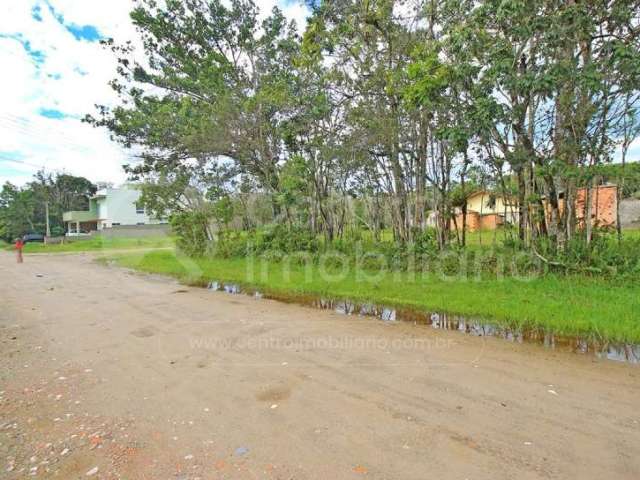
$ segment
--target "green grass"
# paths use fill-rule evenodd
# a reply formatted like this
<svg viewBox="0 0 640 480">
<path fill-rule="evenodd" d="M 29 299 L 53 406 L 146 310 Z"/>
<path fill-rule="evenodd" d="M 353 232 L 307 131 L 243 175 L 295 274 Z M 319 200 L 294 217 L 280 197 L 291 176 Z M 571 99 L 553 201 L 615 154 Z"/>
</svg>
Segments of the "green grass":
<svg viewBox="0 0 640 480">
<path fill-rule="evenodd" d="M 345 277 L 323 278 L 318 267 L 309 267 L 308 273 L 303 266 L 292 266 L 287 276 L 283 264 L 247 259 L 224 259 L 212 258 L 193 260 L 179 258 L 171 251 L 157 251 L 145 253 L 118 254 L 108 257 L 119 265 L 147 272 L 166 274 L 187 282 L 204 282 L 215 280 L 238 283 L 272 293 L 296 296 L 313 295 L 429 311 L 440 311 L 482 319 L 513 328 L 542 329 L 561 335 L 576 335 L 596 340 L 640 342 L 640 285 L 616 283 L 590 278 L 548 276 L 527 280 L 513 278 L 473 280 L 455 279 L 449 280 L 432 275 L 386 272 L 375 278 L 360 278 L 356 272 L 350 272 Z M 261 265 L 265 267 L 267 274 L 261 275 Z"/>
<path fill-rule="evenodd" d="M 29 243 L 25 245 L 24 252 L 29 253 L 88 252 L 110 249 L 162 248 L 175 246 L 175 240 L 171 237 L 153 237 L 131 238 L 105 238 L 97 236 L 56 245 L 47 245 L 40 243 Z"/>
<path fill-rule="evenodd" d="M 627 230 L 623 230 L 623 237 L 626 239 L 639 239 L 640 237 L 640 229 L 625 229 Z"/>
<path fill-rule="evenodd" d="M 503 241 L 511 235 L 517 238 L 517 233 L 508 231 L 503 228 L 501 228 L 494 230 L 480 230 L 466 233 L 466 246 L 484 246 L 501 245 Z"/>
<path fill-rule="evenodd" d="M 480 230 L 466 233 L 466 245 L 469 247 L 490 247 L 495 245 L 500 246 L 506 238 L 517 239 L 517 232 L 515 228 L 507 229 L 502 227 L 495 230 Z M 626 239 L 635 239 L 640 238 L 640 229 L 625 229 L 622 236 Z M 381 240 L 386 241 L 393 241 L 393 235 L 392 231 L 387 229 L 382 232 L 381 236 Z M 365 230 L 362 234 L 363 239 L 372 239 L 372 233 Z M 455 233 L 453 231 L 452 244 L 456 243 Z"/>
</svg>

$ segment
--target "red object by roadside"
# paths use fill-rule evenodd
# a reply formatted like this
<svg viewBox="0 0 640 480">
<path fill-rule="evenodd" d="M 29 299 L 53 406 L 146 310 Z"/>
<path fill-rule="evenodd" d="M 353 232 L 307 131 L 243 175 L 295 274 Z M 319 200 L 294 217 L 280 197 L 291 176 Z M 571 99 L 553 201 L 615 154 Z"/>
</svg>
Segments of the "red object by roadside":
<svg viewBox="0 0 640 480">
<path fill-rule="evenodd" d="M 24 246 L 24 242 L 20 239 L 17 239 L 15 243 L 15 248 L 17 252 L 17 262 L 19 263 L 23 263 L 23 258 L 22 251 Z"/>
</svg>

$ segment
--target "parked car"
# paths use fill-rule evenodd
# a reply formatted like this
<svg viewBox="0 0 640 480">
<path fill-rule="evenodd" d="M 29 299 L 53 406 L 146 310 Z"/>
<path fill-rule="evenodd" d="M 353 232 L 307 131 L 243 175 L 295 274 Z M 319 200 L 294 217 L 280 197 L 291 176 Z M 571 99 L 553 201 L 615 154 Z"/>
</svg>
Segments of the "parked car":
<svg viewBox="0 0 640 480">
<path fill-rule="evenodd" d="M 35 233 L 31 233 L 29 234 L 25 234 L 22 238 L 22 239 L 25 244 L 30 242 L 34 242 L 43 243 L 44 241 L 44 235 Z"/>
</svg>

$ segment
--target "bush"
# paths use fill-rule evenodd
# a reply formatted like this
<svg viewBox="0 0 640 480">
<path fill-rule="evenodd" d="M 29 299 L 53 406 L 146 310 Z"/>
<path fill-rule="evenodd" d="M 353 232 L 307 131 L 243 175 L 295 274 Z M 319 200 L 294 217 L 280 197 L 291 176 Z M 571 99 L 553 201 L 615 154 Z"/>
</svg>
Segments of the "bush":
<svg viewBox="0 0 640 480">
<path fill-rule="evenodd" d="M 318 241 L 314 234 L 309 230 L 298 227 L 287 227 L 279 225 L 274 228 L 265 232 L 265 239 L 270 245 L 270 250 L 278 250 L 284 253 L 291 253 L 300 251 L 313 252 L 318 252 Z"/>
<path fill-rule="evenodd" d="M 178 212 L 170 216 L 170 223 L 173 231 L 177 237 L 176 247 L 189 256 L 197 257 L 205 255 L 210 245 L 209 239 L 207 233 L 207 229 L 209 225 L 209 218 L 204 212 Z"/>
<path fill-rule="evenodd" d="M 214 255 L 224 258 L 243 257 L 251 254 L 248 248 L 247 237 L 243 232 L 233 231 L 219 232 L 218 238 L 215 244 Z"/>
<path fill-rule="evenodd" d="M 489 276 L 523 276 L 544 274 L 549 271 L 560 274 L 580 274 L 640 279 L 640 237 L 625 237 L 621 243 L 613 232 L 595 228 L 591 244 L 587 245 L 584 235 L 579 234 L 566 244 L 562 253 L 555 250 L 556 241 L 546 238 L 537 239 L 535 251 L 523 247 L 518 240 L 506 239 L 501 246 L 490 249 L 459 249 L 454 246 L 445 252 L 439 251 L 435 230 L 414 231 L 411 243 L 403 244 L 398 242 L 365 240 L 355 231 L 328 244 L 320 241 L 309 229 L 284 225 L 274 225 L 248 231 L 227 230 L 220 233 L 213 249 L 209 249 L 206 232 L 207 216 L 201 213 L 180 213 L 172 217 L 172 225 L 178 237 L 178 247 L 188 255 L 201 256 L 208 253 L 225 258 L 238 258 L 248 256 L 257 256 L 274 262 L 287 261 L 294 265 L 319 264 L 321 257 L 328 268 L 340 268 L 346 260 L 352 267 L 375 271 L 383 269 L 401 271 L 436 271 L 446 275 Z M 536 252 L 546 259 L 541 261 Z"/>
<path fill-rule="evenodd" d="M 283 255 L 299 252 L 317 253 L 319 249 L 318 242 L 313 233 L 305 229 L 280 225 L 244 232 L 230 230 L 221 232 L 216 243 L 214 255 L 227 258 L 236 257 L 242 257 L 250 255 L 260 255 L 264 257 L 267 253 L 271 258 L 279 258 Z"/>
<path fill-rule="evenodd" d="M 314 253 L 318 251 L 318 242 L 314 234 L 309 230 L 298 227 L 288 227 L 284 225 L 276 225 L 269 227 L 260 229 L 250 233 L 247 238 L 248 250 L 254 253 L 260 254 L 266 251 L 275 251 L 286 254 L 302 251 Z"/>
<path fill-rule="evenodd" d="M 553 243 L 546 240 L 540 240 L 536 246 L 537 250 L 549 261 L 550 267 L 560 273 L 581 273 L 587 275 L 634 277 L 638 277 L 640 270 L 640 238 L 625 238 L 619 243 L 615 233 L 605 229 L 595 229 L 589 246 L 584 235 L 579 235 L 567 242 L 563 251 L 557 252 L 552 248 Z"/>
<path fill-rule="evenodd" d="M 427 228 L 423 230 L 414 229 L 413 234 L 413 242 L 408 246 L 417 254 L 423 254 L 435 252 L 438 248 L 437 233 L 434 228 Z"/>
</svg>

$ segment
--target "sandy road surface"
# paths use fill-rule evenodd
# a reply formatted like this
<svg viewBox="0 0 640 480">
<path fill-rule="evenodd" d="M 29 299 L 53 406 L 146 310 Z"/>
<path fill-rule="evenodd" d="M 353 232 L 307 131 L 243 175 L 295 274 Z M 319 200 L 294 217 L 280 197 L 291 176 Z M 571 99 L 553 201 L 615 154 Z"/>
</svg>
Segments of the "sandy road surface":
<svg viewBox="0 0 640 480">
<path fill-rule="evenodd" d="M 427 479 L 640 478 L 640 368 L 491 339 L 481 339 L 404 324 L 388 324 L 368 318 L 351 317 L 237 295 L 215 293 L 92 263 L 91 256 L 28 256 L 24 265 L 16 265 L 12 255 L 0 252 L 0 478 L 247 479 Z"/>
</svg>

